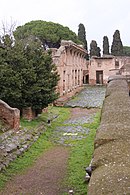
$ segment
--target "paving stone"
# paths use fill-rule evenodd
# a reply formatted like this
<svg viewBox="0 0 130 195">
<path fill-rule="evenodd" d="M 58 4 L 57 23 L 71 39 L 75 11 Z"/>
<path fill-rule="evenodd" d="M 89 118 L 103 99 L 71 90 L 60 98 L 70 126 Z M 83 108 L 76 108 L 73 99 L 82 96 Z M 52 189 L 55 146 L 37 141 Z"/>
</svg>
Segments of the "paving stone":
<svg viewBox="0 0 130 195">
<path fill-rule="evenodd" d="M 88 135 L 89 132 L 89 128 L 82 127 L 82 125 L 88 123 L 92 123 L 94 119 L 95 115 L 96 114 L 87 114 L 84 116 L 76 116 L 75 118 L 71 118 L 65 121 L 64 122 L 62 127 L 57 127 L 54 131 L 52 138 L 57 143 L 69 146 L 71 146 L 73 145 L 73 141 L 80 140 L 84 138 Z M 94 86 L 86 86 L 80 93 L 80 94 L 66 103 L 65 106 L 68 106 L 73 108 L 76 107 L 98 108 L 102 107 L 103 101 L 105 97 L 105 95 L 106 87 Z"/>
<path fill-rule="evenodd" d="M 74 98 L 69 101 L 65 104 L 65 106 L 74 107 L 78 107 L 95 108 L 101 108 L 103 103 L 104 97 L 105 97 L 106 87 L 104 86 L 86 86 L 81 92 L 81 93 Z"/>
</svg>

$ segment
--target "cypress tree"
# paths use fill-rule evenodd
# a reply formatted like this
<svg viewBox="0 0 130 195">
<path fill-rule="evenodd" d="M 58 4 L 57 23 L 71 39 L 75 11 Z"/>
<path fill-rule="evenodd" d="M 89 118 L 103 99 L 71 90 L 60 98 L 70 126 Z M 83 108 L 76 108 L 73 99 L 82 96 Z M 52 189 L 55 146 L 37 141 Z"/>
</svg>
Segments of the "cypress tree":
<svg viewBox="0 0 130 195">
<path fill-rule="evenodd" d="M 104 36 L 103 39 L 103 54 L 105 55 L 109 55 L 109 41 L 107 36 Z"/>
<path fill-rule="evenodd" d="M 78 39 L 83 43 L 84 47 L 84 49 L 88 50 L 86 37 L 86 33 L 84 25 L 80 23 L 79 25 L 78 32 Z M 89 60 L 89 56 L 88 53 L 86 56 L 86 60 Z"/>
<path fill-rule="evenodd" d="M 90 57 L 95 56 L 101 57 L 99 56 L 101 56 L 100 53 L 101 50 L 100 49 L 97 45 L 97 42 L 94 40 L 92 40 L 90 44 Z"/>
<path fill-rule="evenodd" d="M 120 37 L 120 33 L 119 30 L 116 30 L 113 36 L 113 40 L 111 48 L 111 54 L 117 56 L 123 55 L 123 45 Z"/>
<path fill-rule="evenodd" d="M 78 32 L 78 37 L 81 42 L 83 42 L 84 46 L 84 47 L 87 51 L 87 46 L 86 33 L 84 25 L 80 23 L 79 25 Z"/>
</svg>

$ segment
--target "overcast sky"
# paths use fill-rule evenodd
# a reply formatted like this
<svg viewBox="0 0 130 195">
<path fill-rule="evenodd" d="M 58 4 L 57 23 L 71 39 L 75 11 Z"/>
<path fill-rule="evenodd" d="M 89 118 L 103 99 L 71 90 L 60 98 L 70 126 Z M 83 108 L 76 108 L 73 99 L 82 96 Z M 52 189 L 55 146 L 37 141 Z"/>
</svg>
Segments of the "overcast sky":
<svg viewBox="0 0 130 195">
<path fill-rule="evenodd" d="M 121 39 L 124 45 L 130 46 L 130 0 L 2 0 L 0 4 L 0 23 L 4 22 L 10 24 L 12 19 L 13 22 L 16 22 L 16 25 L 22 25 L 33 20 L 39 20 L 50 21 L 62 24 L 63 26 L 67 26 L 77 34 L 78 30 L 78 26 L 81 22 L 84 24 L 86 31 L 86 37 L 89 47 L 91 40 L 96 40 L 98 45 L 102 48 L 103 36 L 108 36 L 110 46 L 112 41 L 114 32 L 117 28 L 120 31 Z"/>
</svg>

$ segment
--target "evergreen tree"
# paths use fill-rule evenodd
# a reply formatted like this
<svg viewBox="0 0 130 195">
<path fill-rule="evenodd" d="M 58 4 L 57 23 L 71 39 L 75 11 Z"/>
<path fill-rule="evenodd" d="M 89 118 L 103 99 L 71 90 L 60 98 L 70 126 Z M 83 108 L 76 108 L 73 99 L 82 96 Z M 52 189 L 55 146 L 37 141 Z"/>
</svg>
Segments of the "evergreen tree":
<svg viewBox="0 0 130 195">
<path fill-rule="evenodd" d="M 90 57 L 95 56 L 101 57 L 99 56 L 101 56 L 100 53 L 101 50 L 100 49 L 97 45 L 97 42 L 94 40 L 92 40 L 90 44 Z"/>
<path fill-rule="evenodd" d="M 113 36 L 113 40 L 111 48 L 111 54 L 115 56 L 118 56 L 123 55 L 123 45 L 120 37 L 120 33 L 119 30 L 116 30 Z"/>
<path fill-rule="evenodd" d="M 19 108 L 20 99 L 22 94 L 21 93 L 21 82 L 20 75 L 18 72 L 19 69 L 19 73 L 22 65 L 22 62 L 24 66 L 24 60 L 21 61 L 21 57 L 20 51 L 17 47 L 16 51 L 15 49 L 12 45 L 12 41 L 8 35 L 6 35 L 1 39 L 0 56 L 0 91 L 1 91 L 0 95 L 0 99 L 1 99 L 9 104 L 10 106 Z"/>
<path fill-rule="evenodd" d="M 109 55 L 109 41 L 107 36 L 104 36 L 103 39 L 103 54 L 105 55 Z"/>
<path fill-rule="evenodd" d="M 7 41 L 8 36 L 3 38 L 0 45 L 2 45 L 0 48 L 0 91 L 1 91 L 0 95 L 0 99 L 6 102 L 11 106 L 21 109 L 24 107 L 31 107 L 35 110 L 39 110 L 45 107 L 56 99 L 58 95 L 55 90 L 57 85 L 58 79 L 59 79 L 58 74 L 56 70 L 56 66 L 52 63 L 52 59 L 50 51 L 44 53 L 41 43 L 38 39 L 29 42 L 23 43 L 23 41 L 17 41 L 11 45 L 9 41 Z"/>
<path fill-rule="evenodd" d="M 128 46 L 123 46 L 123 55 L 126 56 L 130 56 L 130 47 Z"/>
<path fill-rule="evenodd" d="M 83 43 L 85 49 L 87 50 L 88 49 L 87 46 L 86 33 L 84 25 L 80 23 L 78 27 L 79 27 L 78 30 L 78 36 L 79 40 Z"/>
<path fill-rule="evenodd" d="M 32 21 L 22 26 L 17 27 L 14 33 L 16 39 L 20 40 L 24 40 L 31 35 L 36 37 L 40 39 L 44 48 L 44 49 L 51 48 L 59 48 L 62 39 L 63 40 L 71 40 L 76 43 L 79 44 L 81 44 L 81 41 L 79 41 L 78 36 L 72 31 L 67 27 L 65 27 L 61 25 L 56 23 L 43 21 L 42 20 L 38 20 L 36 21 Z"/>
<path fill-rule="evenodd" d="M 100 57 L 101 57 L 101 52 L 100 54 L 101 50 L 100 47 L 97 47 L 97 56 Z"/>
<path fill-rule="evenodd" d="M 26 79 L 26 84 L 24 78 L 23 89 L 24 89 L 22 93 L 26 99 L 26 103 L 27 103 L 35 110 L 39 110 L 46 106 L 50 103 L 57 99 L 58 95 L 55 90 L 56 90 L 57 83 L 59 79 L 58 74 L 56 70 L 56 67 L 52 62 L 51 52 L 49 51 L 45 53 L 44 51 L 43 53 L 43 48 L 39 46 L 40 47 L 36 47 L 36 44 L 32 44 L 27 46 L 25 55 L 26 55 L 28 63 L 31 67 L 32 72 L 34 69 L 35 71 L 35 77 L 33 81 L 31 79 L 31 76 L 29 81 L 27 76 Z M 29 86 L 29 91 L 28 89 Z"/>
<path fill-rule="evenodd" d="M 84 47 L 84 50 L 85 48 L 88 52 L 87 42 L 86 37 L 86 33 L 84 25 L 80 23 L 78 27 L 79 27 L 78 30 L 78 36 L 79 40 L 83 43 Z M 89 60 L 89 56 L 87 53 L 86 58 L 86 60 Z"/>
</svg>

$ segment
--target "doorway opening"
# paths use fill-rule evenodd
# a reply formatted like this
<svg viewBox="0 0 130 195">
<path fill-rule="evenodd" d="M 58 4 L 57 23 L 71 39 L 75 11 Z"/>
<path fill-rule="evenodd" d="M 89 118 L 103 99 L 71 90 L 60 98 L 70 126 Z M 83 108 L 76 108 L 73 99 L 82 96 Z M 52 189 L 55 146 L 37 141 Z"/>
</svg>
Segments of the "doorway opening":
<svg viewBox="0 0 130 195">
<path fill-rule="evenodd" d="M 103 84 L 103 70 L 99 71 L 96 71 L 96 84 Z"/>
</svg>

